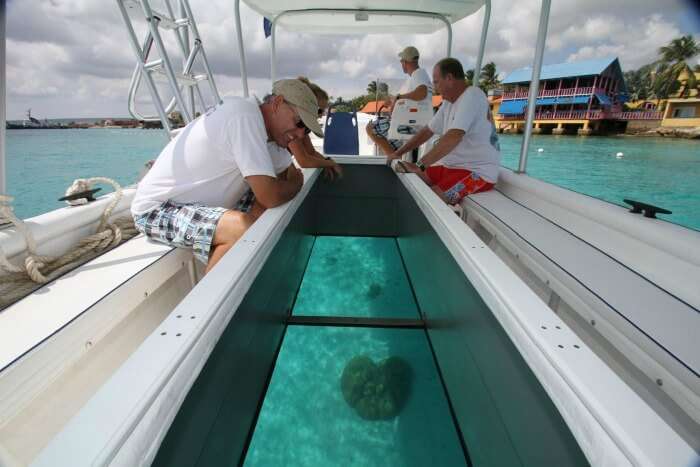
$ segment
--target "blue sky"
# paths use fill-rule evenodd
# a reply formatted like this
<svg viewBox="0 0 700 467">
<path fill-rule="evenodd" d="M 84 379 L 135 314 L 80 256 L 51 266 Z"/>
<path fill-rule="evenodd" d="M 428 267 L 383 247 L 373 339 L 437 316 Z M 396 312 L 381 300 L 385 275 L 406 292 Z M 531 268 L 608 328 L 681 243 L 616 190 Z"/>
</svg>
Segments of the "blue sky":
<svg viewBox="0 0 700 467">
<path fill-rule="evenodd" d="M 135 58 L 128 44 L 125 29 L 115 2 L 88 0 L 9 0 L 7 8 L 7 98 L 9 119 L 22 119 L 27 108 L 40 118 L 127 116 L 127 93 Z M 545 64 L 606 56 L 618 56 L 624 70 L 633 69 L 656 59 L 658 47 L 683 34 L 692 34 L 700 41 L 700 16 L 694 2 L 687 0 L 652 1 L 648 0 L 554 0 L 552 7 L 545 59 Z M 403 79 L 396 53 L 406 45 L 413 44 L 421 50 L 422 66 L 429 68 L 444 55 L 445 32 L 437 32 L 430 35 L 312 36 L 280 31 L 278 45 L 280 76 L 306 75 L 326 88 L 332 96 L 352 97 L 363 92 L 368 82 L 379 76 L 394 85 Z M 485 61 L 494 61 L 502 74 L 530 64 L 533 56 L 540 1 L 493 0 L 492 21 L 487 42 Z M 229 0 L 190 0 L 220 92 L 225 96 L 241 95 L 241 91 L 233 15 L 233 3 Z M 263 94 L 269 90 L 269 40 L 264 39 L 261 17 L 244 5 L 242 9 L 244 37 L 250 75 L 249 83 L 254 93 Z M 483 14 L 479 12 L 454 25 L 454 55 L 467 66 L 474 63 Z"/>
</svg>

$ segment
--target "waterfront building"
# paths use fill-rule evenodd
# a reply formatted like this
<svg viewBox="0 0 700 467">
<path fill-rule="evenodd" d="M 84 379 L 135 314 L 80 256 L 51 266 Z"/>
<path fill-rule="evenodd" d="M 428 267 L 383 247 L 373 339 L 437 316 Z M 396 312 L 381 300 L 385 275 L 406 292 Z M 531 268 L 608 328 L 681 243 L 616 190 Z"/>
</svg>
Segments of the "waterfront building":
<svg viewBox="0 0 700 467">
<path fill-rule="evenodd" d="M 662 127 L 674 127 L 685 128 L 700 127 L 700 98 L 693 97 L 691 98 L 672 98 L 668 99 L 661 124 Z"/>
<path fill-rule="evenodd" d="M 612 130 L 621 131 L 632 121 L 641 121 L 646 126 L 658 126 L 662 116 L 661 112 L 655 111 L 633 112 L 623 111 L 622 104 L 627 100 L 627 91 L 619 60 L 615 57 L 602 59 L 547 65 L 542 67 L 533 129 L 534 133 L 550 132 L 554 134 L 573 132 L 584 135 Z M 496 113 L 496 123 L 498 131 L 513 132 L 523 132 L 526 117 L 528 94 L 532 72 L 531 68 L 523 68 L 510 73 L 503 81 L 504 88 L 500 105 Z"/>
<path fill-rule="evenodd" d="M 700 92 L 699 85 L 692 89 L 686 89 L 688 80 L 685 70 L 678 78 L 680 85 L 678 91 L 669 97 L 666 103 L 665 109 L 663 113 L 662 127 L 672 127 L 685 128 L 700 127 Z M 700 72 L 695 72 L 696 83 L 700 83 Z"/>
</svg>

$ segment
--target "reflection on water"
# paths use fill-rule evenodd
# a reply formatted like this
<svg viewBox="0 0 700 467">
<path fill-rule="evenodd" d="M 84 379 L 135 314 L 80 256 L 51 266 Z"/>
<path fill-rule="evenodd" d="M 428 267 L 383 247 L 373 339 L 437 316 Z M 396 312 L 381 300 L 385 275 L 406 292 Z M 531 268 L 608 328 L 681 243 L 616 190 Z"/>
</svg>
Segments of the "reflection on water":
<svg viewBox="0 0 700 467">
<path fill-rule="evenodd" d="M 344 327 L 290 326 L 287 330 L 244 465 L 249 466 L 429 466 L 465 466 L 465 458 L 429 348 L 425 334 L 423 330 Z"/>
<path fill-rule="evenodd" d="M 402 263 L 397 244 L 394 238 L 321 236 L 316 239 L 311 255 L 293 311 L 293 315 L 371 317 L 395 317 L 416 318 L 418 313 Z"/>
</svg>

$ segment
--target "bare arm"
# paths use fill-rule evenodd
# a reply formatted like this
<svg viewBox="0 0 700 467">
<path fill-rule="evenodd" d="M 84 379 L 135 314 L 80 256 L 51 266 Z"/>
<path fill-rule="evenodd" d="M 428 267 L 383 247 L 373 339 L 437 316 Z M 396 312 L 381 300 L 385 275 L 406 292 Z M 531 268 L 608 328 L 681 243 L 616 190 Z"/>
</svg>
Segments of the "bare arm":
<svg viewBox="0 0 700 467">
<path fill-rule="evenodd" d="M 343 171 L 339 164 L 330 159 L 326 159 L 323 155 L 317 152 L 313 146 L 308 135 L 301 140 L 296 140 L 291 142 L 288 147 L 294 156 L 297 162 L 301 167 L 324 168 L 324 175 L 332 180 L 337 176 L 342 178 Z"/>
<path fill-rule="evenodd" d="M 425 99 L 427 97 L 428 89 L 426 85 L 421 85 L 412 91 L 401 95 L 401 99 L 408 99 L 418 101 Z"/>
<path fill-rule="evenodd" d="M 286 172 L 286 177 L 275 178 L 262 175 L 250 176 L 245 178 L 255 195 L 257 201 L 265 208 L 270 208 L 278 206 L 285 203 L 290 200 L 298 193 L 302 186 L 303 182 L 303 176 L 299 170 L 292 166 Z"/>
<path fill-rule="evenodd" d="M 391 159 L 398 158 L 404 154 L 411 151 L 416 148 L 417 148 L 428 140 L 433 136 L 433 133 L 428 126 L 422 128 L 419 132 L 392 154 L 387 156 Z"/>
<path fill-rule="evenodd" d="M 445 133 L 431 149 L 421 158 L 421 162 L 426 166 L 430 166 L 441 159 L 455 148 L 462 139 L 465 133 L 463 130 L 455 129 L 451 129 Z"/>
<path fill-rule="evenodd" d="M 332 167 L 334 162 L 327 160 L 320 154 L 316 151 L 308 136 L 308 135 L 301 140 L 294 140 L 289 144 L 288 148 L 294 156 L 298 164 L 303 168 L 314 167 Z"/>
</svg>

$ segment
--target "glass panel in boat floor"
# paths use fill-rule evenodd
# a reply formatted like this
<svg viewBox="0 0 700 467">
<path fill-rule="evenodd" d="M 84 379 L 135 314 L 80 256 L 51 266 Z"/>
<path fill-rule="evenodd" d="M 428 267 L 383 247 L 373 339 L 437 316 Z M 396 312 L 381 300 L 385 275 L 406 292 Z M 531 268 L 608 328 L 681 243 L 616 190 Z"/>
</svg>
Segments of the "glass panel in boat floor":
<svg viewBox="0 0 700 467">
<path fill-rule="evenodd" d="M 331 466 L 335 465 L 362 466 L 466 466 L 466 461 L 424 331 L 415 329 L 301 326 L 291 325 L 287 330 L 244 463 L 246 467 L 271 466 Z"/>
<path fill-rule="evenodd" d="M 293 315 L 401 318 L 418 318 L 418 312 L 395 238 L 381 237 L 352 237 L 318 236 L 315 242 L 309 261 L 293 310 Z"/>
</svg>

